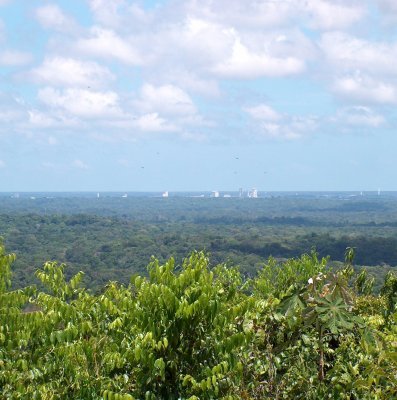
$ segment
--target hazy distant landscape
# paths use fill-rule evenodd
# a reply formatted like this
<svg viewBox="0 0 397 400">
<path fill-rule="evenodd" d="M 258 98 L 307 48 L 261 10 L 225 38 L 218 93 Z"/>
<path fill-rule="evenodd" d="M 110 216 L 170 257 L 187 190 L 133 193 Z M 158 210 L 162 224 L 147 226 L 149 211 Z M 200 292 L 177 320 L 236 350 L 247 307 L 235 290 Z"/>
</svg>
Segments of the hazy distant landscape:
<svg viewBox="0 0 397 400">
<path fill-rule="evenodd" d="M 330 256 L 331 261 L 343 261 L 346 247 L 356 247 L 356 262 L 358 266 L 367 265 L 379 284 L 388 270 L 397 265 L 397 192 L 385 192 L 380 195 L 376 192 L 341 192 L 259 193 L 259 198 L 240 198 L 238 192 L 224 192 L 232 197 L 211 198 L 210 192 L 190 193 L 171 193 L 169 198 L 162 198 L 160 193 L 128 193 L 128 197 L 121 193 L 94 193 L 40 193 L 0 194 L 0 233 L 8 250 L 17 253 L 13 282 L 17 286 L 31 284 L 34 280 L 34 271 L 50 259 L 68 264 L 68 275 L 83 269 L 86 274 L 86 284 L 94 290 L 111 279 L 126 283 L 133 273 L 145 274 L 151 256 L 156 256 L 162 262 L 173 256 L 178 264 L 194 250 L 205 250 L 211 257 L 213 263 L 225 262 L 238 267 L 245 276 L 254 275 L 270 256 L 280 259 L 297 257 L 314 249 L 322 256 Z"/>
</svg>

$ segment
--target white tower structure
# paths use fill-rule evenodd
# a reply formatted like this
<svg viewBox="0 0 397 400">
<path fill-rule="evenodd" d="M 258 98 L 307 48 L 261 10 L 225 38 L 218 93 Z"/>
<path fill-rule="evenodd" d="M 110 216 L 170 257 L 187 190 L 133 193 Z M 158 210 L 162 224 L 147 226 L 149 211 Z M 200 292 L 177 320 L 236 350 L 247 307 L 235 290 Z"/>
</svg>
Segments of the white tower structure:
<svg viewBox="0 0 397 400">
<path fill-rule="evenodd" d="M 258 192 L 256 188 L 253 188 L 252 190 L 248 192 L 248 197 L 251 198 L 258 198 Z"/>
</svg>

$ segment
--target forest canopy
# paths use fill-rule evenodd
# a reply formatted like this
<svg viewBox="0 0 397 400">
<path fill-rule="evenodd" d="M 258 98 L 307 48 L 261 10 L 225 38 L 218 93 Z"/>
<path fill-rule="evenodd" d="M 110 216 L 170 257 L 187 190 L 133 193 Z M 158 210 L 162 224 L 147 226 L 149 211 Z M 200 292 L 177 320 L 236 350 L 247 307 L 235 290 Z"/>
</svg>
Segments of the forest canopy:
<svg viewBox="0 0 397 400">
<path fill-rule="evenodd" d="M 100 288 L 110 280 L 117 280 L 126 284 L 133 273 L 146 274 L 146 266 L 153 254 L 163 264 L 172 256 L 178 265 L 192 250 L 204 250 L 211 255 L 211 264 L 228 262 L 232 265 L 239 265 L 242 275 L 253 277 L 269 256 L 282 260 L 308 253 L 314 248 L 321 257 L 330 256 L 333 261 L 343 262 L 344 249 L 349 246 L 357 249 L 356 266 L 366 266 L 376 278 L 375 287 L 379 290 L 388 270 L 397 265 L 397 200 L 392 196 L 352 197 L 342 193 L 331 197 L 315 194 L 271 196 L 256 199 L 236 198 L 203 198 L 181 197 L 160 198 L 150 197 L 100 197 L 78 194 L 68 197 L 63 194 L 53 197 L 36 194 L 34 200 L 27 196 L 16 198 L 0 196 L 0 233 L 8 250 L 18 255 L 14 267 L 13 287 L 22 287 L 39 282 L 34 277 L 35 268 L 47 260 L 59 261 L 68 265 L 67 273 L 69 277 L 81 270 L 85 271 L 84 284 L 91 288 Z"/>
<path fill-rule="evenodd" d="M 379 294 L 373 294 L 373 279 L 365 270 L 355 274 L 353 267 L 354 249 L 347 249 L 343 265 L 337 270 L 330 268 L 329 258 L 321 258 L 314 252 L 280 262 L 273 258 L 268 259 L 254 277 L 245 279 L 236 268 L 221 263 L 211 267 L 206 253 L 194 251 L 179 267 L 172 258 L 163 263 L 153 258 L 148 267 L 146 276 L 133 275 L 127 285 L 109 281 L 96 295 L 82 285 L 83 272 L 79 272 L 69 279 L 65 278 L 66 265 L 48 262 L 35 273 L 43 289 L 30 286 L 11 290 L 11 270 L 15 257 L 0 246 L 0 373 L 1 399 L 188 399 L 192 400 L 205 399 L 390 399 L 397 397 L 397 276 L 393 271 L 387 274 Z"/>
</svg>

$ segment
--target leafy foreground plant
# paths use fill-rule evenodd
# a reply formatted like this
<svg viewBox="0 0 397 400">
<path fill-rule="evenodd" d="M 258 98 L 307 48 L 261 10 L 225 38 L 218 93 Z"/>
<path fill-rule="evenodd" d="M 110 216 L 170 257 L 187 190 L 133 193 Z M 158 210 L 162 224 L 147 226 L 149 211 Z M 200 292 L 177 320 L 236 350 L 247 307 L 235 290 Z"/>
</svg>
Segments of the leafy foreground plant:
<svg viewBox="0 0 397 400">
<path fill-rule="evenodd" d="M 172 259 L 162 266 L 154 258 L 148 267 L 148 277 L 133 277 L 127 287 L 111 281 L 98 296 L 81 287 L 82 272 L 66 281 L 63 266 L 53 262 L 45 264 L 36 274 L 45 288 L 42 292 L 34 288 L 11 290 L 11 266 L 16 256 L 5 254 L 4 246 L 0 247 L 0 398 L 9 399 L 238 399 L 295 398 L 322 399 L 388 399 L 397 397 L 397 341 L 395 296 L 393 275 L 388 276 L 381 296 L 370 294 L 370 277 L 360 275 L 354 283 L 351 268 L 333 272 L 327 270 L 327 259 L 318 260 L 315 253 L 281 263 L 270 259 L 255 279 L 244 282 L 238 270 L 221 265 L 210 269 L 207 255 L 196 251 L 177 268 Z"/>
</svg>

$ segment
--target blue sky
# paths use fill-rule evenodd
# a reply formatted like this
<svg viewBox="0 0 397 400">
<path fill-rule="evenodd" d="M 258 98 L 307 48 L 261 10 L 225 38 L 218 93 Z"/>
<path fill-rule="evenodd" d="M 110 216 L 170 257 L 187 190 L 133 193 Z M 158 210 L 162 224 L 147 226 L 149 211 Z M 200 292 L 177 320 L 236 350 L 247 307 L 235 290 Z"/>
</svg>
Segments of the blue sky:
<svg viewBox="0 0 397 400">
<path fill-rule="evenodd" d="M 299 190 L 397 190 L 397 138 L 396 134 L 397 74 L 397 2 L 393 0 L 167 0 L 158 1 L 104 0 L 0 0 L 0 191 L 120 191 L 235 190 L 255 187 L 262 191 Z"/>
</svg>

